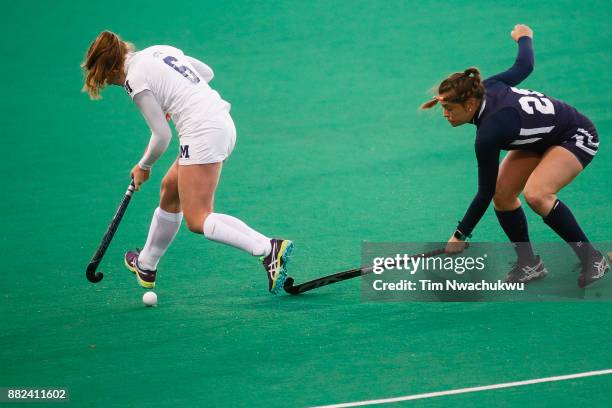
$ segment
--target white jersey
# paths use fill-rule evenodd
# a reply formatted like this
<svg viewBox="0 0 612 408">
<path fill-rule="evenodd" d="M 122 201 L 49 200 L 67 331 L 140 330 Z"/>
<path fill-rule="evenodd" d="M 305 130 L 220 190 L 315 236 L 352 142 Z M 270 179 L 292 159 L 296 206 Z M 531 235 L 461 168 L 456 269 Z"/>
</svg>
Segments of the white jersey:
<svg viewBox="0 0 612 408">
<path fill-rule="evenodd" d="M 165 113 L 170 115 L 174 123 L 180 138 L 185 136 L 196 137 L 205 131 L 205 121 L 223 112 L 229 112 L 230 104 L 222 99 L 219 94 L 208 85 L 208 81 L 212 78 L 212 70 L 209 78 L 204 78 L 193 65 L 196 63 L 203 64 L 185 55 L 179 48 L 163 45 L 156 45 L 127 55 L 125 66 L 126 74 L 125 89 L 133 99 L 139 92 L 150 90 Z"/>
</svg>

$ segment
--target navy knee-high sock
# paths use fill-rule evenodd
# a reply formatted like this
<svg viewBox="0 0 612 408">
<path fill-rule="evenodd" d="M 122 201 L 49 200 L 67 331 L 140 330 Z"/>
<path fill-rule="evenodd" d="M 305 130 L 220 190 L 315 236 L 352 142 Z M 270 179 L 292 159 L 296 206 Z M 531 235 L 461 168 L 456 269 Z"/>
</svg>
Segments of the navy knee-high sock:
<svg viewBox="0 0 612 408">
<path fill-rule="evenodd" d="M 519 261 L 529 262 L 535 258 L 531 244 L 529 239 L 528 228 L 526 217 L 521 206 L 520 205 L 517 209 L 509 211 L 501 211 L 495 210 L 499 223 L 509 239 L 514 245 Z"/>
<path fill-rule="evenodd" d="M 542 220 L 549 226 L 563 239 L 572 247 L 578 257 L 583 263 L 588 261 L 588 258 L 594 250 L 585 234 L 578 224 L 570 209 L 561 201 L 557 200 L 549 214 Z"/>
</svg>

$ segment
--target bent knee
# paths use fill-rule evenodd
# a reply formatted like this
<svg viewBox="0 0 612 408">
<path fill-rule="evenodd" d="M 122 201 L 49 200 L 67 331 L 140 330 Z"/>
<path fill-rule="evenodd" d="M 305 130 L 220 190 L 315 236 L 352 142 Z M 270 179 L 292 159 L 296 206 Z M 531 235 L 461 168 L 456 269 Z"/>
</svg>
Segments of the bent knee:
<svg viewBox="0 0 612 408">
<path fill-rule="evenodd" d="M 545 215 L 550 209 L 554 203 L 556 199 L 556 194 L 543 186 L 535 185 L 527 185 L 524 191 L 525 200 L 532 209 L 541 215 L 543 214 Z"/>
<path fill-rule="evenodd" d="M 517 205 L 520 205 L 520 201 L 518 199 L 518 193 L 503 188 L 497 187 L 494 194 L 493 199 L 494 205 L 496 209 L 504 211 L 515 209 Z"/>
<path fill-rule="evenodd" d="M 177 212 L 181 211 L 181 206 L 180 199 L 178 191 L 178 185 L 175 179 L 165 177 L 161 182 L 160 191 L 160 206 L 164 209 L 171 212 Z"/>
<path fill-rule="evenodd" d="M 202 213 L 188 214 L 184 214 L 184 218 L 185 218 L 188 229 L 192 232 L 199 234 L 204 234 L 204 223 L 210 212 L 204 212 Z"/>
<path fill-rule="evenodd" d="M 174 196 L 178 197 L 178 180 L 174 177 L 163 177 L 160 188 L 160 194 L 163 196 Z"/>
<path fill-rule="evenodd" d="M 185 217 L 187 226 L 190 231 L 195 233 L 202 234 L 203 234 L 203 229 L 204 219 L 206 218 L 190 216 L 192 217 Z"/>
</svg>

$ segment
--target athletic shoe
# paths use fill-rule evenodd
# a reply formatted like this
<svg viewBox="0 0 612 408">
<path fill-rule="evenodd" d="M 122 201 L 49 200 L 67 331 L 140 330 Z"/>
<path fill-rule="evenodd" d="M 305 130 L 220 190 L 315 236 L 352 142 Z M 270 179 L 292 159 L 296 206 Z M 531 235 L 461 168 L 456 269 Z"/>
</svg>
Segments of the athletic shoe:
<svg viewBox="0 0 612 408">
<path fill-rule="evenodd" d="M 138 257 L 140 252 L 139 248 L 135 250 L 126 252 L 124 259 L 125 264 L 128 269 L 136 275 L 139 285 L 144 288 L 150 289 L 155 287 L 155 282 L 157 270 L 148 270 L 140 268 L 138 264 Z"/>
<path fill-rule="evenodd" d="M 587 262 L 582 264 L 581 272 L 578 281 L 578 287 L 583 288 L 600 279 L 603 278 L 610 268 L 604 255 L 598 251 L 594 251 L 589 257 Z"/>
<path fill-rule="evenodd" d="M 547 276 L 548 272 L 539 256 L 536 256 L 531 262 L 516 262 L 506 278 L 506 283 L 527 283 L 531 281 L 545 278 Z"/>
<path fill-rule="evenodd" d="M 287 275 L 286 268 L 290 255 L 293 249 L 293 242 L 289 240 L 275 239 L 270 240 L 272 250 L 269 255 L 260 258 L 267 273 L 269 284 L 269 292 L 276 294 L 282 289 Z"/>
</svg>

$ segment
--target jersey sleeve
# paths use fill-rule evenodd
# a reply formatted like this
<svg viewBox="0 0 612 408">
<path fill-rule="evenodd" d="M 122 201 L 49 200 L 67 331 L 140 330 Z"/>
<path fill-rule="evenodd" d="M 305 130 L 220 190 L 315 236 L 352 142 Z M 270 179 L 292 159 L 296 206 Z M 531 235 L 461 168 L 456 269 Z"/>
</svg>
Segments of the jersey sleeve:
<svg viewBox="0 0 612 408">
<path fill-rule="evenodd" d="M 514 64 L 512 67 L 505 71 L 489 78 L 485 81 L 500 81 L 510 86 L 515 86 L 527 78 L 533 70 L 534 66 L 534 54 L 532 40 L 530 37 L 524 36 L 518 40 L 518 53 Z"/>
<path fill-rule="evenodd" d="M 214 78 L 214 73 L 212 69 L 207 65 L 201 61 L 195 58 L 189 56 L 185 56 L 189 63 L 193 65 L 193 66 L 201 77 L 208 83 Z"/>
<path fill-rule="evenodd" d="M 134 101 L 137 105 L 151 130 L 151 137 L 147 148 L 138 165 L 143 169 L 150 169 L 153 165 L 166 150 L 170 142 L 172 133 L 161 107 L 151 91 L 146 90 L 139 93 L 134 97 Z"/>
<path fill-rule="evenodd" d="M 480 126 L 476 137 L 475 150 L 478 166 L 478 190 L 457 228 L 462 234 L 469 236 L 472 232 L 488 208 L 495 192 L 499 168 L 499 160 L 501 147 L 503 143 L 517 134 L 520 127 L 520 118 L 517 112 L 511 108 L 506 108 L 496 113 Z"/>
<path fill-rule="evenodd" d="M 124 86 L 128 94 L 132 99 L 141 92 L 146 90 L 150 90 L 150 86 L 148 83 L 145 72 L 141 66 L 137 65 L 132 66 L 127 73 L 126 80 Z"/>
</svg>

